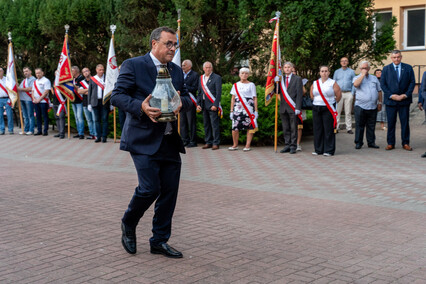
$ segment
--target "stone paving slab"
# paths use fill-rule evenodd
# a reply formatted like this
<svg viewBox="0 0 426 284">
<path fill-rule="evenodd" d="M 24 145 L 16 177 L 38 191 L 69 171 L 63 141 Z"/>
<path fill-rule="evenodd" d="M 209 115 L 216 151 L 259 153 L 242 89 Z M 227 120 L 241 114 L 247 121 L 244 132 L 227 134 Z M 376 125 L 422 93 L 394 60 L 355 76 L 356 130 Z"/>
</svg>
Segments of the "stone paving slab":
<svg viewBox="0 0 426 284">
<path fill-rule="evenodd" d="M 74 139 L 59 140 L 52 137 L 29 137 L 17 135 L 0 137 L 0 213 L 0 283 L 426 283 L 426 221 L 425 160 L 419 157 L 426 149 L 426 127 L 416 123 L 412 127 L 412 153 L 399 149 L 385 152 L 385 133 L 377 131 L 377 142 L 382 148 L 354 150 L 353 135 L 338 133 L 336 157 L 312 157 L 312 137 L 305 137 L 302 144 L 303 151 L 295 155 L 273 153 L 272 147 L 254 147 L 252 152 L 228 152 L 225 145 L 218 152 L 194 147 L 182 156 L 183 166 L 180 190 L 170 243 L 184 253 L 184 259 L 176 260 L 150 254 L 148 240 L 151 233 L 152 207 L 138 225 L 138 253 L 132 257 L 121 248 L 120 218 L 126 208 L 137 181 L 130 157 L 113 143 L 100 144 Z"/>
</svg>

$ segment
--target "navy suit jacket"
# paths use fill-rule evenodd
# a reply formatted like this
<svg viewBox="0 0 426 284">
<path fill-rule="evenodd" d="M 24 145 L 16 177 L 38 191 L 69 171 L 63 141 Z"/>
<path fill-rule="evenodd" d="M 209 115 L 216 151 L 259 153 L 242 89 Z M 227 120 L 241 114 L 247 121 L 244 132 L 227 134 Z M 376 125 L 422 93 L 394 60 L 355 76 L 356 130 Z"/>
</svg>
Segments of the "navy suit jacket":
<svg viewBox="0 0 426 284">
<path fill-rule="evenodd" d="M 200 77 L 198 73 L 192 70 L 191 71 L 184 80 L 185 85 L 189 93 L 190 92 L 194 97 L 198 97 L 196 95 L 199 85 L 199 83 Z"/>
<path fill-rule="evenodd" d="M 426 70 L 423 74 L 419 91 L 418 103 L 422 104 L 423 108 L 425 105 L 424 103 L 426 99 Z"/>
<path fill-rule="evenodd" d="M 301 110 L 303 97 L 303 85 L 301 77 L 296 75 L 292 75 L 289 84 L 287 91 L 290 97 L 292 98 L 296 105 L 295 108 L 297 110 Z M 280 113 L 285 113 L 285 112 L 293 114 L 295 113 L 287 103 L 284 98 L 280 87 L 279 91 L 281 99 L 280 102 Z M 283 74 L 283 80 L 285 80 L 285 76 Z M 285 81 L 282 83 L 285 84 Z"/>
<path fill-rule="evenodd" d="M 400 80 L 398 84 L 397 75 L 395 69 L 392 63 L 383 68 L 381 79 L 381 87 L 383 91 L 385 104 L 391 106 L 404 105 L 408 105 L 412 103 L 412 93 L 414 89 L 415 85 L 415 81 L 414 72 L 412 66 L 404 63 L 400 63 L 401 67 L 401 71 Z M 401 101 L 395 101 L 389 98 L 394 94 L 406 94 L 407 98 Z"/>
<path fill-rule="evenodd" d="M 165 132 L 166 124 L 160 122 L 156 123 L 152 122 L 148 116 L 144 114 L 141 117 L 141 107 L 142 103 L 152 92 L 156 84 L 157 70 L 148 52 L 146 55 L 125 60 L 122 65 L 116 84 L 111 96 L 111 104 L 126 112 L 126 118 L 121 137 L 120 149 L 133 153 L 140 154 L 152 155 L 156 153 L 160 147 Z M 189 111 L 193 105 L 184 86 L 184 81 L 182 69 L 171 61 L 167 65 L 174 87 L 181 95 L 182 107 L 181 111 Z M 186 153 L 182 141 L 177 131 L 177 123 L 172 121 L 173 131 L 172 137 L 177 150 L 182 153 Z"/>
<path fill-rule="evenodd" d="M 222 86 L 222 78 L 218 74 L 212 73 L 210 76 L 208 81 L 206 85 L 209 89 L 216 99 L 215 99 L 214 103 L 213 103 L 209 100 L 207 96 L 204 95 L 204 92 L 201 85 L 201 78 L 200 76 L 198 91 L 197 104 L 208 110 L 213 106 L 219 108 L 219 104 L 221 100 Z M 205 96 L 205 100 L 203 100 L 203 96 Z"/>
</svg>

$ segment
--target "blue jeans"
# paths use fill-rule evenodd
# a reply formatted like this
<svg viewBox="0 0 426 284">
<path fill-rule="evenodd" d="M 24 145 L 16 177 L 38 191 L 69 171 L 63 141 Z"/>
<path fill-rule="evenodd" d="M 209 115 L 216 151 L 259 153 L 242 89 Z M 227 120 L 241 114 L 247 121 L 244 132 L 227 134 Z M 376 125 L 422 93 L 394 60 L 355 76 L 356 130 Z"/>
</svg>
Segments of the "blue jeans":
<svg viewBox="0 0 426 284">
<path fill-rule="evenodd" d="M 94 123 L 94 112 L 90 112 L 86 106 L 84 106 L 83 109 L 85 117 L 87 122 L 90 135 L 95 136 L 96 136 L 96 127 Z"/>
<path fill-rule="evenodd" d="M 84 128 L 83 109 L 83 104 L 81 103 L 72 103 L 72 107 L 74 114 L 75 117 L 77 130 L 79 135 L 84 135 Z"/>
<path fill-rule="evenodd" d="M 38 133 L 42 133 L 47 135 L 48 133 L 49 124 L 48 113 L 49 106 L 48 103 L 36 103 L 38 104 L 34 104 L 35 112 L 36 110 L 37 125 Z M 43 119 L 44 131 L 43 133 L 42 131 L 42 117 Z"/>
<path fill-rule="evenodd" d="M 34 106 L 32 101 L 25 101 L 21 100 L 22 113 L 23 115 L 25 128 L 24 126 L 24 132 L 34 132 L 35 123 L 34 110 Z"/>
<path fill-rule="evenodd" d="M 7 104 L 8 98 L 0 98 L 0 133 L 4 133 L 5 131 L 5 125 L 4 118 L 3 113 L 4 115 L 4 109 L 6 109 L 7 119 L 8 125 L 8 129 L 9 133 L 13 133 L 13 112 L 11 107 Z"/>
<path fill-rule="evenodd" d="M 96 128 L 97 138 L 107 138 L 108 134 L 108 117 L 110 109 L 109 108 L 109 104 L 105 105 L 102 105 L 102 100 L 99 100 L 97 106 L 93 108 L 94 115 Z"/>
</svg>

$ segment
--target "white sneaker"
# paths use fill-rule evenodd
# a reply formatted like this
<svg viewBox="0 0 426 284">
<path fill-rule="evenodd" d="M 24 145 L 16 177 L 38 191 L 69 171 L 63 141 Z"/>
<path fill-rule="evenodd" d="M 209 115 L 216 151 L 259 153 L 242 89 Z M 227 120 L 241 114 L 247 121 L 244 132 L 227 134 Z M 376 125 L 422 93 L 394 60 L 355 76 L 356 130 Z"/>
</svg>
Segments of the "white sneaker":
<svg viewBox="0 0 426 284">
<path fill-rule="evenodd" d="M 318 155 L 318 153 L 316 152 L 312 152 L 312 155 Z"/>
<path fill-rule="evenodd" d="M 252 149 L 247 147 L 246 147 L 242 150 L 245 152 L 249 151 Z"/>
<path fill-rule="evenodd" d="M 23 135 L 25 133 L 21 131 L 20 133 L 19 131 L 19 135 Z"/>
<path fill-rule="evenodd" d="M 33 132 L 29 131 L 29 132 L 24 133 L 27 135 L 33 135 Z"/>
<path fill-rule="evenodd" d="M 323 156 L 330 157 L 334 155 L 327 153 L 323 153 Z"/>
<path fill-rule="evenodd" d="M 297 145 L 296 151 L 302 151 L 302 147 L 299 145 Z"/>
<path fill-rule="evenodd" d="M 232 147 L 232 146 L 228 148 L 229 151 L 233 151 L 238 150 L 238 147 Z"/>
</svg>

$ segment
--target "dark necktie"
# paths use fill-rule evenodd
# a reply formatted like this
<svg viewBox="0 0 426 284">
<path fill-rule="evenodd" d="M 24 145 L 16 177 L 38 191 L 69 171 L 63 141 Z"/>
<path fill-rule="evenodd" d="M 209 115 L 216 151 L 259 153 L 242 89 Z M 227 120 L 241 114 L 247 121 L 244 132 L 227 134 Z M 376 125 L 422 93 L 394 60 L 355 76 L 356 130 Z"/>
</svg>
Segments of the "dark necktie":
<svg viewBox="0 0 426 284">
<path fill-rule="evenodd" d="M 398 71 L 399 67 L 400 66 L 397 66 L 395 67 L 398 83 L 400 80 L 399 69 Z"/>
</svg>

